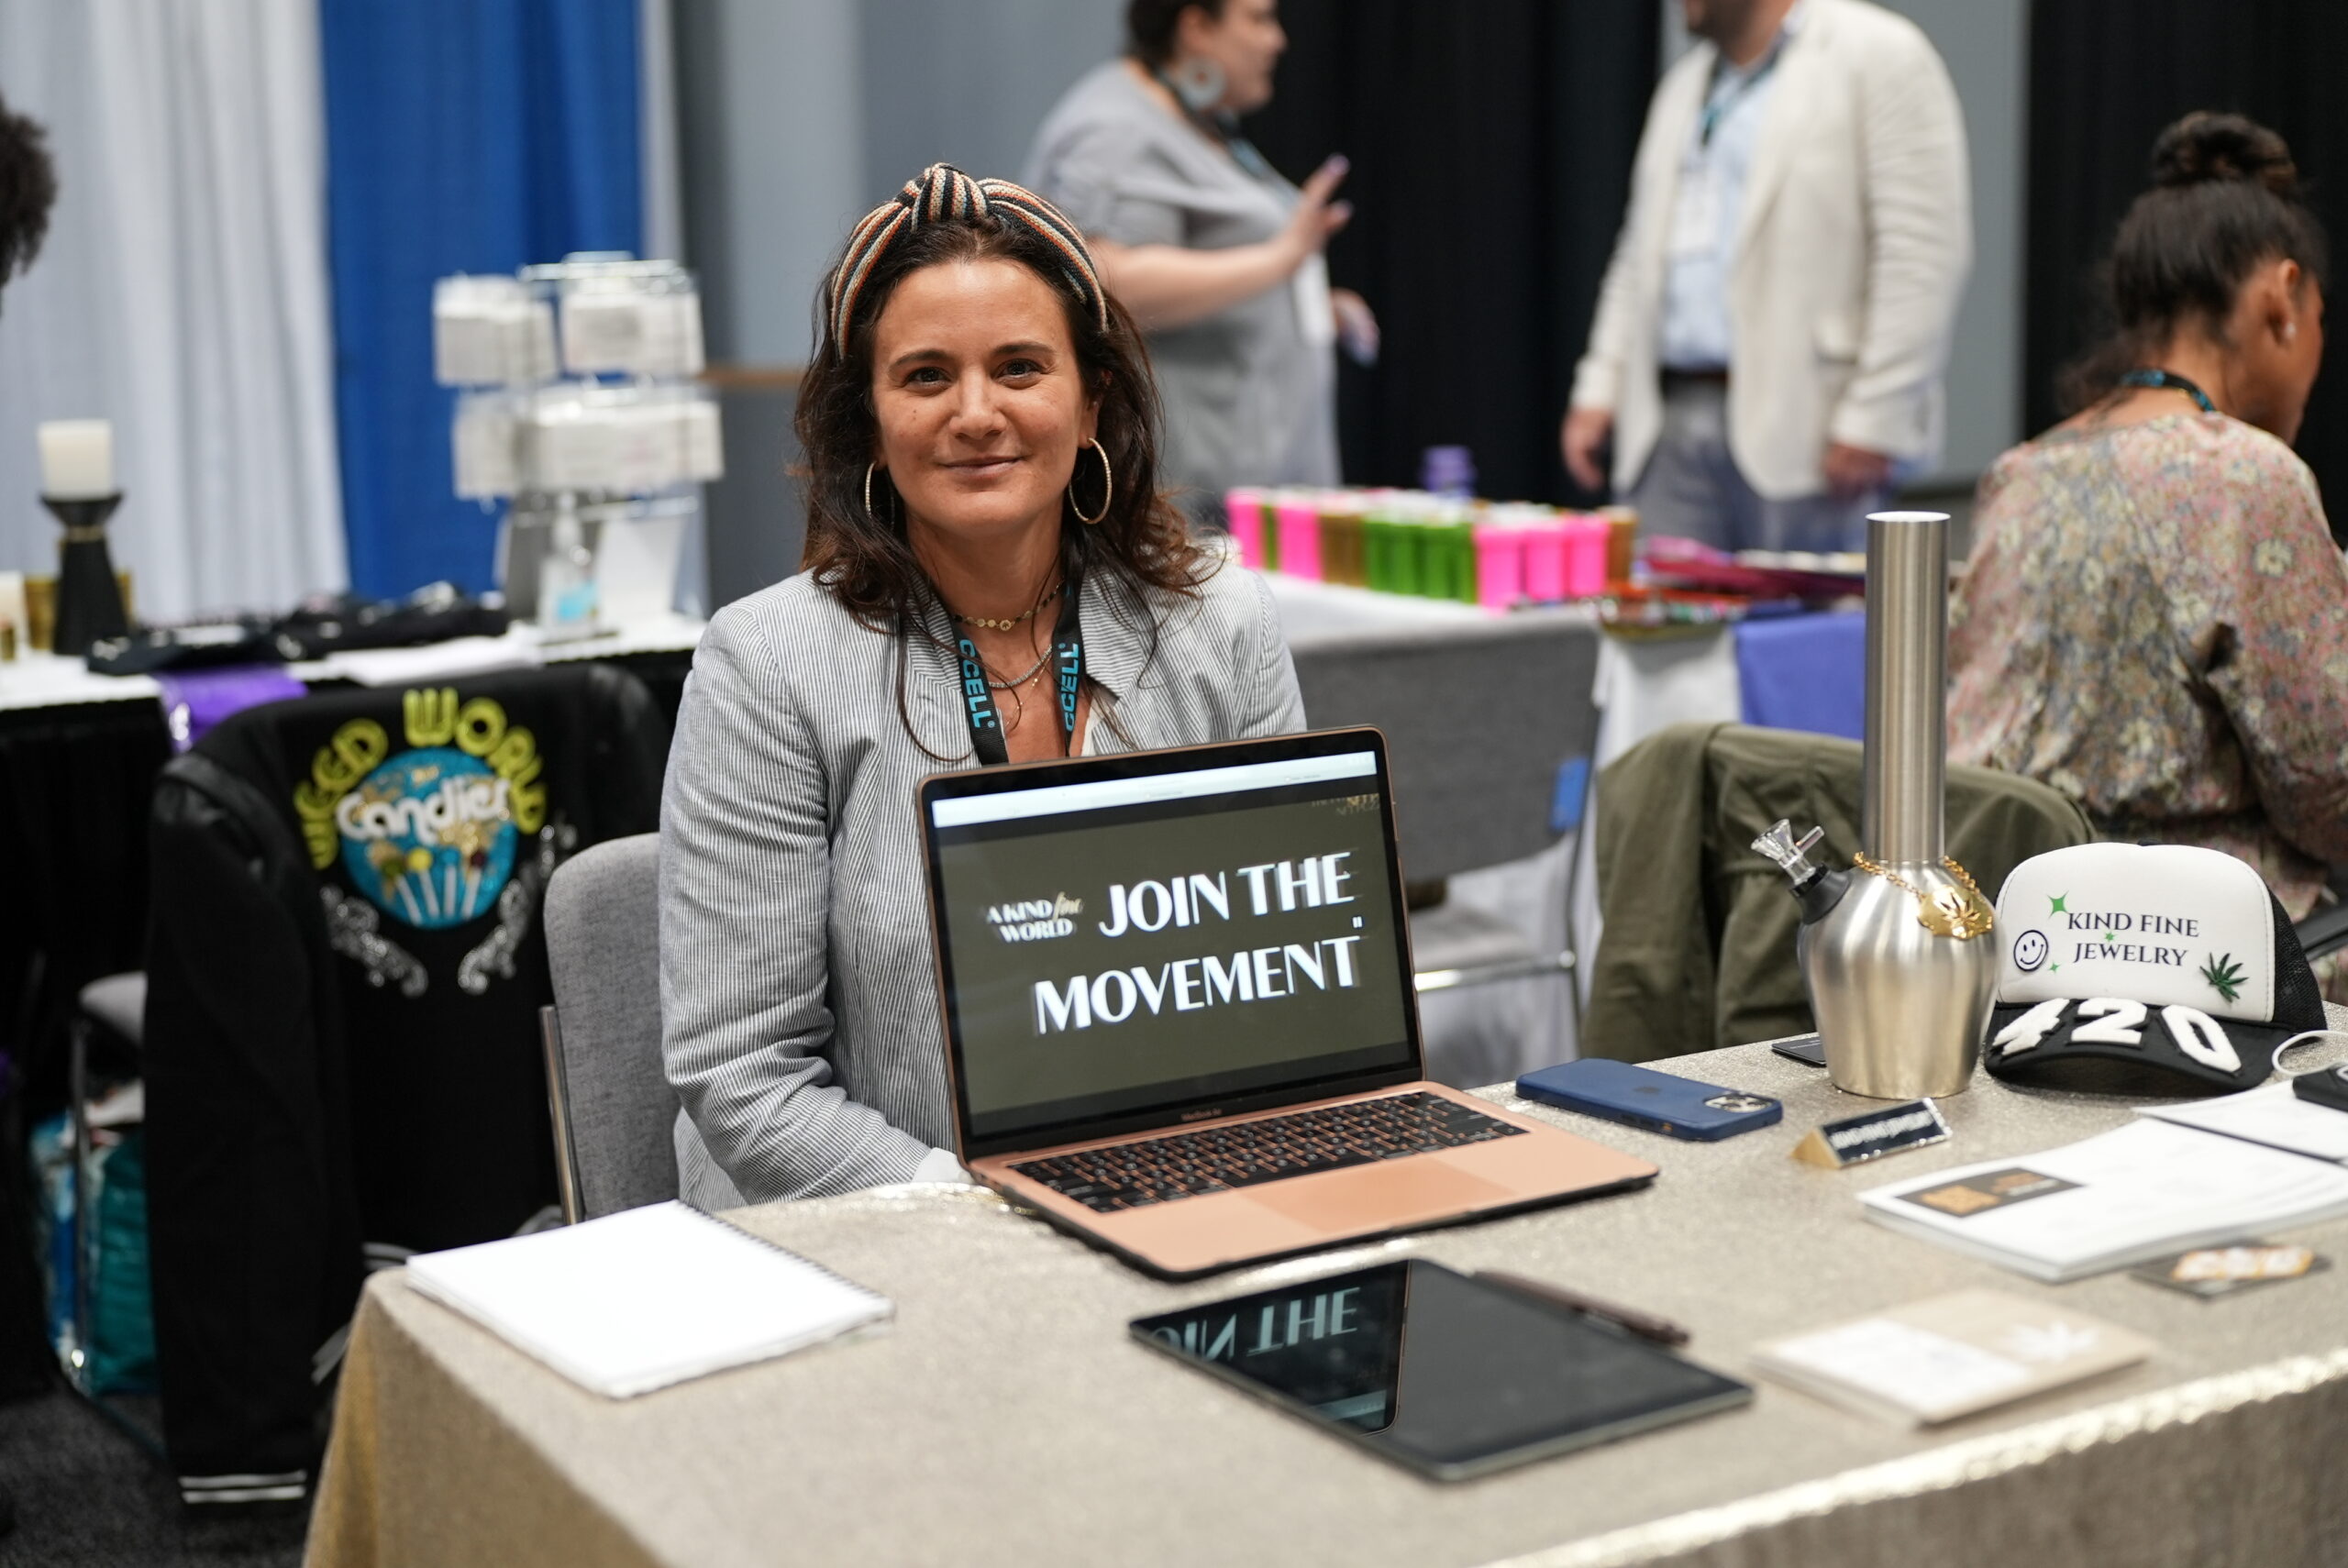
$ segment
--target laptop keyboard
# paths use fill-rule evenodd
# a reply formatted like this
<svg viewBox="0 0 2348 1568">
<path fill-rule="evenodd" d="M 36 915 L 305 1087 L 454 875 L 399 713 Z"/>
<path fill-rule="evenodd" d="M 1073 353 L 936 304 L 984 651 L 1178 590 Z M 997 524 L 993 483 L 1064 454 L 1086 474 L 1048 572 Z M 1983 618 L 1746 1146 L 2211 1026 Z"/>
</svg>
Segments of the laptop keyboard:
<svg viewBox="0 0 2348 1568">
<path fill-rule="evenodd" d="M 1423 1091 L 1342 1103 L 1275 1117 L 1096 1148 L 1014 1165 L 1013 1170 L 1103 1213 L 1519 1135 L 1524 1129 Z"/>
</svg>

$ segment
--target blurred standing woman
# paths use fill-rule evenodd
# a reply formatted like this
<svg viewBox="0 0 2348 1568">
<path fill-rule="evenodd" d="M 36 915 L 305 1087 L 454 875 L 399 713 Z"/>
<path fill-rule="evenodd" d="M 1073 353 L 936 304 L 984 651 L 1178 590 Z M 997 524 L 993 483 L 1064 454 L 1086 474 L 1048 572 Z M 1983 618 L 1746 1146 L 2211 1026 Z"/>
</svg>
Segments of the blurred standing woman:
<svg viewBox="0 0 2348 1568">
<path fill-rule="evenodd" d="M 2322 359 L 2326 244 L 2281 138 L 2241 116 L 2199 113 L 2169 127 L 2154 149 L 2154 182 L 2121 223 L 2109 271 L 2118 335 L 2068 377 L 2071 419 L 2000 458 L 1982 480 L 1970 566 L 1952 609 L 1949 759 L 2035 777 L 2079 801 L 2104 837 L 2217 847 L 2255 865 L 2293 920 L 2304 919 L 2323 897 L 2328 866 L 2348 863 L 2348 568 L 2332 542 L 2313 474 L 2290 448 Z"/>
<path fill-rule="evenodd" d="M 1164 473 L 1193 517 L 1219 518 L 1222 491 L 1236 484 L 1337 483 L 1333 345 L 1341 328 L 1357 358 L 1374 353 L 1377 325 L 1360 296 L 1329 288 L 1323 248 L 1351 215 L 1334 196 L 1347 166 L 1332 157 L 1298 189 L 1279 175 L 1236 129 L 1237 117 L 1269 103 L 1274 68 L 1287 43 L 1272 0 L 1129 0 L 1126 56 L 1091 71 L 1057 105 L 1041 127 L 1023 180 L 1062 209 L 1088 237 L 1108 289 L 1132 312 L 1146 338 L 1165 409 Z"/>
</svg>

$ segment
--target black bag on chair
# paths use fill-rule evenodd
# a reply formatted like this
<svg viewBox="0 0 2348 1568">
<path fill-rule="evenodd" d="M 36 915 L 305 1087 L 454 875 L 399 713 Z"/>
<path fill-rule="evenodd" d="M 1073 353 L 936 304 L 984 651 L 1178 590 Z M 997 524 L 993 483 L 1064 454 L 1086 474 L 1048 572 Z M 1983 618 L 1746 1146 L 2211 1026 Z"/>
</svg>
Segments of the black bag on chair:
<svg viewBox="0 0 2348 1568">
<path fill-rule="evenodd" d="M 537 1011 L 550 997 L 538 912 L 547 876 L 577 848 L 656 828 L 667 729 L 639 681 L 610 667 L 583 665 L 309 697 L 236 714 L 166 770 L 153 810 L 154 875 L 146 1026 L 150 1233 L 166 1443 L 190 1501 L 299 1491 L 315 1454 L 317 1392 L 363 1277 L 362 1242 L 423 1251 L 506 1236 L 555 1196 Z"/>
</svg>

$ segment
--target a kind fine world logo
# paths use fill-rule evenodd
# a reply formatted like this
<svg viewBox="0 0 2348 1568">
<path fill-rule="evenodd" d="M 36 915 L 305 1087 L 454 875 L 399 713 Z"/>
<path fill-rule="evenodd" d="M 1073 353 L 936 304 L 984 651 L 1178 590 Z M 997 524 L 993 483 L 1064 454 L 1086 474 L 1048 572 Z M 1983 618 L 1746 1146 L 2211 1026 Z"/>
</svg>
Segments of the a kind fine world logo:
<svg viewBox="0 0 2348 1568">
<path fill-rule="evenodd" d="M 415 928 L 436 930 L 458 926 L 492 911 L 515 869 L 518 839 L 537 833 L 547 815 L 542 758 L 529 729 L 509 723 L 501 703 L 483 696 L 460 703 L 456 690 L 410 690 L 404 700 L 404 737 L 410 748 L 393 756 L 385 729 L 372 718 L 351 719 L 316 753 L 310 779 L 296 789 L 295 802 L 313 865 L 324 871 L 338 855 L 354 888 L 382 911 Z"/>
<path fill-rule="evenodd" d="M 985 918 L 1005 943 L 1032 942 L 1067 936 L 1075 931 L 1072 917 L 1082 912 L 1083 901 L 1060 892 L 1048 899 L 1029 900 L 989 906 Z"/>
</svg>

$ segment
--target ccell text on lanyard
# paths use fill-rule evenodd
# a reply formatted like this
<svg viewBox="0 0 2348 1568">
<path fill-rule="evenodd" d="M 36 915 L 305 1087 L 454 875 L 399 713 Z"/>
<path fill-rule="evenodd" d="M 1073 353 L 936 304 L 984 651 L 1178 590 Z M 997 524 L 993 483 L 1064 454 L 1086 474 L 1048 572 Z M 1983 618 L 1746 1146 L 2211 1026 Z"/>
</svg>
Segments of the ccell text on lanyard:
<svg viewBox="0 0 2348 1568">
<path fill-rule="evenodd" d="M 1049 657 L 1055 700 L 1067 753 L 1072 754 L 1079 698 L 1083 674 L 1083 651 L 1078 581 L 1072 578 L 1067 583 L 1054 632 Z M 957 636 L 965 715 L 978 763 L 983 767 L 1002 766 L 1008 762 L 1007 744 L 1000 710 L 978 649 L 967 633 Z"/>
</svg>

